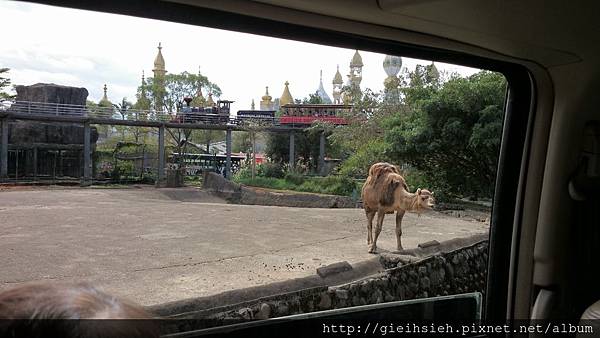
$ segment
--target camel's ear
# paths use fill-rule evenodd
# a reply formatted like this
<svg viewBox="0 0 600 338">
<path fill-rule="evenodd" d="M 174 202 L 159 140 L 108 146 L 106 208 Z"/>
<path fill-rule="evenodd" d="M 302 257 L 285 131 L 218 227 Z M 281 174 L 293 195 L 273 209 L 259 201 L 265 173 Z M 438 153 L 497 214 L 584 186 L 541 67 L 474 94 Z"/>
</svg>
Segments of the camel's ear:
<svg viewBox="0 0 600 338">
<path fill-rule="evenodd" d="M 421 195 L 421 190 L 419 187 L 416 192 L 417 195 Z"/>
</svg>

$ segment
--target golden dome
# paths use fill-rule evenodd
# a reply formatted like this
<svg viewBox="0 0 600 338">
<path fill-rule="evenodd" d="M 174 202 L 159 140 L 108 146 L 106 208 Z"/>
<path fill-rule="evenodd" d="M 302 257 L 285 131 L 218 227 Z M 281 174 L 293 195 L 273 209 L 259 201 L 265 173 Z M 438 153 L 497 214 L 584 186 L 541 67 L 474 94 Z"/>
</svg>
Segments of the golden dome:
<svg viewBox="0 0 600 338">
<path fill-rule="evenodd" d="M 287 80 L 285 83 L 285 87 L 280 99 L 280 106 L 284 106 L 282 105 L 293 103 L 293 98 L 289 90 L 289 83 Z"/>
<path fill-rule="evenodd" d="M 339 71 L 339 64 L 337 67 L 336 75 L 335 73 L 334 78 L 332 82 L 334 84 L 343 84 L 343 80 L 340 72 Z"/>
<path fill-rule="evenodd" d="M 271 101 L 272 97 L 269 94 L 268 90 L 268 86 L 267 85 L 265 95 L 264 95 L 260 98 L 264 101 Z"/>
<path fill-rule="evenodd" d="M 354 66 L 362 67 L 363 65 L 362 58 L 359 53 L 357 49 L 351 61 L 350 65 L 351 67 Z"/>
</svg>

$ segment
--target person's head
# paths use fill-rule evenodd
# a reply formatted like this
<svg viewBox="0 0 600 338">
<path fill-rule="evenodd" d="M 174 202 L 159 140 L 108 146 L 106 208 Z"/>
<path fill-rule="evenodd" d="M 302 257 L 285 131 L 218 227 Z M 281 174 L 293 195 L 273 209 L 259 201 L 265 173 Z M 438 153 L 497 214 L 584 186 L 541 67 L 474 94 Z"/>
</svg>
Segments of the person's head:
<svg viewBox="0 0 600 338">
<path fill-rule="evenodd" d="M 0 317 L 4 327 L 0 327 L 0 333 L 5 329 L 13 330 L 17 328 L 19 332 L 27 333 L 33 337 L 44 332 L 35 332 L 44 329 L 62 333 L 64 337 L 109 337 L 118 336 L 141 337 L 159 337 L 155 324 L 149 320 L 153 317 L 141 307 L 107 294 L 87 284 L 79 284 L 73 285 L 42 283 L 30 283 L 15 288 L 0 292 Z M 104 321 L 95 321 L 100 319 Z"/>
</svg>

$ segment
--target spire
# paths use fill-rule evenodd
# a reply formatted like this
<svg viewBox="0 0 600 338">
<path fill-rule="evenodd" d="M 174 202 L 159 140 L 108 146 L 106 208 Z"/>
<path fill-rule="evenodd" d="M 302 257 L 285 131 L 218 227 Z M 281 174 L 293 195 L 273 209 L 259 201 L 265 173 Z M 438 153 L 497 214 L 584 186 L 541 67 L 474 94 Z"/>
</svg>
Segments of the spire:
<svg viewBox="0 0 600 338">
<path fill-rule="evenodd" d="M 339 65 L 338 63 L 336 73 L 332 82 L 334 85 L 337 84 L 343 84 L 343 81 L 341 73 L 339 71 Z"/>
<path fill-rule="evenodd" d="M 107 93 L 107 86 L 108 85 L 104 84 L 103 89 L 103 96 L 101 100 L 99 101 L 99 105 L 102 106 L 107 107 L 111 107 L 112 105 L 112 103 L 108 100 Z"/>
<path fill-rule="evenodd" d="M 255 110 L 255 103 L 254 99 L 252 99 L 251 108 L 251 110 Z"/>
<path fill-rule="evenodd" d="M 198 68 L 198 79 L 196 95 L 195 96 L 191 102 L 192 107 L 202 107 L 206 103 L 206 99 L 203 97 L 202 90 L 201 74 L 200 69 L 200 65 Z"/>
<path fill-rule="evenodd" d="M 154 63 L 154 71 L 158 71 L 162 70 L 163 72 L 165 69 L 165 62 L 161 51 L 162 49 L 161 43 L 159 42 L 158 48 L 158 52 L 155 58 Z"/>
<path fill-rule="evenodd" d="M 322 103 L 329 104 L 332 102 L 330 98 L 326 92 L 323 86 L 322 77 L 322 69 L 320 72 L 320 81 L 319 86 L 316 93 L 321 99 Z"/>
<path fill-rule="evenodd" d="M 144 70 L 142 70 L 141 87 L 141 94 L 145 97 L 146 93 L 145 95 L 145 88 L 146 84 L 145 81 L 145 77 Z"/>
<path fill-rule="evenodd" d="M 279 102 L 280 106 L 284 106 L 282 105 L 293 103 L 293 98 L 289 90 L 289 82 L 287 81 L 286 80 L 284 90 Z"/>
</svg>

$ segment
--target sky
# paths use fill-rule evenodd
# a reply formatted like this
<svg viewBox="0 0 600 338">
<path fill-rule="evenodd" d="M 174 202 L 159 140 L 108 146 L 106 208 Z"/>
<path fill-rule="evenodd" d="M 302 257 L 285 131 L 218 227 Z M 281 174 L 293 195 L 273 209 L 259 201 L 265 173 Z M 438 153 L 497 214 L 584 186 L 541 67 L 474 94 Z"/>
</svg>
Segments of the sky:
<svg viewBox="0 0 600 338">
<path fill-rule="evenodd" d="M 125 98 L 133 102 L 144 70 L 146 77 L 151 77 L 154 59 L 160 41 L 168 73 L 179 73 L 185 71 L 193 73 L 200 72 L 222 89 L 222 99 L 233 100 L 232 111 L 250 108 L 251 100 L 255 100 L 257 107 L 267 85 L 273 99 L 281 97 L 286 80 L 290 83 L 289 88 L 294 99 L 301 99 L 316 91 L 319 84 L 319 74 L 322 69 L 324 87 L 331 98 L 332 81 L 338 65 L 344 81 L 349 71 L 349 66 L 354 50 L 168 22 L 127 16 L 69 9 L 42 5 L 0 0 L 0 30 L 3 34 L 0 50 L 0 68 L 10 68 L 8 75 L 13 85 L 29 85 L 37 83 L 53 83 L 86 88 L 89 92 L 88 99 L 97 102 L 102 98 L 102 86 L 107 83 L 109 100 L 116 104 Z M 379 91 L 383 89 L 383 82 L 386 76 L 382 65 L 385 55 L 359 50 L 364 63 L 361 87 Z M 441 72 L 457 72 L 465 76 L 475 73 L 476 69 L 435 62 Z M 417 64 L 428 64 L 432 61 L 403 58 L 403 68 L 414 69 Z"/>
</svg>

